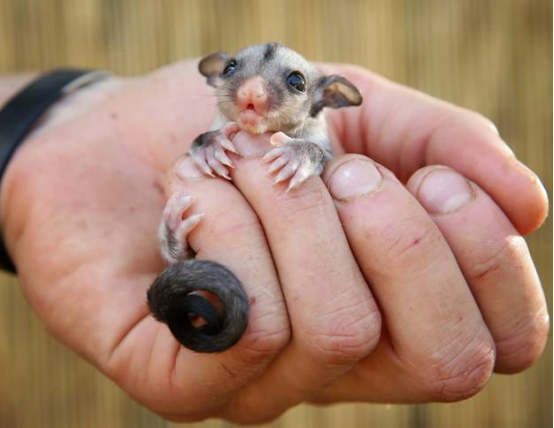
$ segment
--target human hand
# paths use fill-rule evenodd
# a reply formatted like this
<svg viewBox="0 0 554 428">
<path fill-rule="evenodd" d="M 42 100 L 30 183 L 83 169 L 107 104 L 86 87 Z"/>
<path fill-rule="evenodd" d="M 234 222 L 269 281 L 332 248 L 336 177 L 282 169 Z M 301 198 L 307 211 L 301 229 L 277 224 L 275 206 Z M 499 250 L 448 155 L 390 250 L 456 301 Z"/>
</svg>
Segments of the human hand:
<svg viewBox="0 0 554 428">
<path fill-rule="evenodd" d="M 404 283 L 398 275 L 376 284 L 362 258 L 373 256 L 356 252 L 368 244 L 352 238 L 372 221 L 358 201 L 337 204 L 346 232 L 341 229 L 333 202 L 319 178 L 309 181 L 292 199 L 270 184 L 256 157 L 239 158 L 233 178 L 240 192 L 227 182 L 196 177 L 182 182 L 191 195 L 198 194 L 197 210 L 207 215 L 190 240 L 202 256 L 224 263 L 242 280 L 252 300 L 251 324 L 244 338 L 233 348 L 222 355 L 196 355 L 179 347 L 165 326 L 149 317 L 144 300 L 147 287 L 162 268 L 156 240 L 156 229 L 164 202 L 162 191 L 164 173 L 195 137 L 209 126 L 213 112 L 199 109 L 191 100 L 205 100 L 208 92 L 191 63 L 169 67 L 149 77 L 107 82 L 79 92 L 53 111 L 51 120 L 19 150 L 5 177 L 1 195 L 5 235 L 30 303 L 54 334 L 110 376 L 134 398 L 169 419 L 190 420 L 216 415 L 239 421 L 267 420 L 302 400 L 333 401 L 349 399 L 380 401 L 415 401 L 458 398 L 474 392 L 489 375 L 494 359 L 494 329 L 481 316 L 446 244 L 428 216 L 387 172 L 379 193 L 395 202 L 390 212 L 415 215 L 414 236 L 435 238 L 442 275 L 422 271 L 415 281 L 410 277 L 410 289 L 402 288 L 414 267 L 390 260 L 383 240 L 390 239 L 386 224 L 375 224 L 382 240 L 371 241 L 369 249 L 379 250 L 378 268 L 394 262 L 403 267 Z M 501 263 L 494 272 L 510 276 L 510 266 L 523 266 L 505 285 L 517 307 L 510 303 L 510 322 L 516 314 L 536 340 L 514 371 L 528 365 L 542 350 L 547 322 L 543 299 L 524 247 L 518 246 L 511 263 Z M 482 182 L 465 172 L 494 196 L 522 232 L 538 226 L 546 208 L 537 184 L 518 168 L 508 166 L 503 171 L 515 174 L 526 207 L 537 207 L 521 214 L 521 206 L 510 209 Z M 329 118 L 346 151 L 373 140 L 368 134 L 347 135 L 362 113 L 371 111 L 373 94 L 366 94 L 366 107 L 358 113 L 347 110 Z M 379 315 L 362 273 L 371 281 L 371 291 L 378 297 L 387 325 L 374 353 L 379 331 Z M 407 178 L 420 164 L 397 169 L 376 151 L 363 151 Z M 458 339 L 451 354 L 427 356 L 427 351 L 448 343 L 453 334 Z M 517 346 L 530 338 L 508 325 L 506 334 Z M 457 239 L 448 239 L 456 257 L 474 250 L 475 243 L 458 244 L 463 251 L 455 251 Z M 459 394 L 445 395 L 440 383 L 461 385 Z M 409 250 L 409 260 L 428 260 L 429 253 Z M 501 217 L 499 209 L 488 204 L 493 221 Z M 467 366 L 479 371 L 479 377 L 464 376 Z M 513 229 L 500 228 L 497 236 L 514 233 Z M 413 302 L 417 317 L 403 309 Z M 449 324 L 459 312 L 464 314 L 463 320 Z M 454 306 L 458 312 L 450 318 L 446 309 Z M 425 348 L 421 346 L 426 337 L 435 340 Z M 454 368 L 447 365 L 458 349 Z M 359 77 L 370 85 L 374 83 L 369 75 Z M 431 293 L 446 282 L 440 296 Z M 336 162 L 327 169 L 327 182 L 334 169 Z M 348 220 L 356 211 L 357 225 Z M 374 195 L 362 200 L 375 204 Z M 523 301 L 517 291 L 520 287 L 525 291 Z M 320 392 L 334 380 L 336 386 Z M 505 321 L 494 312 L 492 320 Z M 428 363 L 433 365 L 433 372 L 425 371 Z M 495 295 L 484 300 L 494 303 Z"/>
<path fill-rule="evenodd" d="M 479 115 L 399 86 L 360 69 L 326 67 L 326 72 L 343 74 L 361 89 L 366 103 L 361 109 L 330 111 L 328 115 L 337 153 L 362 153 L 383 164 L 379 165 L 362 155 L 346 154 L 328 164 L 322 178 L 332 196 L 353 255 L 379 305 L 383 320 L 382 334 L 376 348 L 350 370 L 317 392 L 329 379 L 319 367 L 318 382 L 303 394 L 312 402 L 325 403 L 345 401 L 396 402 L 454 401 L 469 397 L 483 388 L 494 370 L 501 373 L 518 373 L 533 364 L 544 348 L 549 326 L 548 315 L 543 293 L 524 239 L 520 236 L 540 226 L 548 209 L 544 189 L 534 174 L 517 161 L 489 121 Z M 280 274 L 297 259 L 302 265 L 322 244 L 317 244 L 313 229 L 328 233 L 339 246 L 342 238 L 315 222 L 333 216 L 321 181 L 313 180 L 292 195 L 273 185 L 255 155 L 268 147 L 240 133 L 233 143 L 247 156 L 239 161 L 233 175 L 234 182 L 261 220 L 280 276 L 293 334 L 291 346 L 305 351 L 289 351 L 290 360 L 279 356 L 257 386 L 244 388 L 237 403 L 250 403 L 251 412 L 270 411 L 275 402 L 282 402 L 281 389 L 302 394 L 302 367 L 314 367 L 299 320 L 304 307 L 292 299 L 302 287 Z M 346 327 L 334 318 L 320 328 L 331 327 L 329 337 L 360 336 L 358 323 Z M 326 313 L 358 316 L 363 326 L 370 323 L 359 314 L 359 307 L 341 304 Z M 336 297 L 351 302 L 364 302 L 355 284 L 346 291 L 335 290 Z M 294 240 L 295 258 L 273 251 L 289 239 Z M 337 345 L 353 361 L 363 353 L 359 348 Z M 288 371 L 297 382 L 284 382 L 282 373 Z M 336 365 L 346 361 L 336 355 L 328 360 Z M 285 388 L 270 388 L 285 383 Z M 326 350 L 319 349 L 319 359 Z"/>
<path fill-rule="evenodd" d="M 332 162 L 323 177 L 332 194 L 354 254 L 379 303 L 384 319 L 383 335 L 375 350 L 346 375 L 330 385 L 312 400 L 318 402 L 353 400 L 390 402 L 451 401 L 472 395 L 484 387 L 492 368 L 499 373 L 517 373 L 531 366 L 541 354 L 547 339 L 549 319 L 543 291 L 523 235 L 537 229 L 545 219 L 549 208 L 546 193 L 536 175 L 517 160 L 489 120 L 476 113 L 446 103 L 357 69 L 340 70 L 362 89 L 366 103 L 362 110 L 331 112 L 329 116 L 346 152 L 360 153 L 381 164 L 373 165 L 358 156 L 347 155 Z M 376 178 L 375 168 L 381 177 L 368 196 L 355 196 L 352 186 L 365 176 Z M 468 300 L 475 300 L 477 306 L 470 310 L 459 305 Z M 419 201 L 415 208 L 407 190 Z M 341 196 L 346 185 L 349 190 L 345 201 Z"/>
</svg>

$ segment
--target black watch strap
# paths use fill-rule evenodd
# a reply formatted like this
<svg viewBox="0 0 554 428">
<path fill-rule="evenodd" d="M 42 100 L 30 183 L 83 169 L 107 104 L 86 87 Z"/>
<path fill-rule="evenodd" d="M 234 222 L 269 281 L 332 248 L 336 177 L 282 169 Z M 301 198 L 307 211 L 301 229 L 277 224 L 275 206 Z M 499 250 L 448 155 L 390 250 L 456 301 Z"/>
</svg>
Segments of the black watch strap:
<svg viewBox="0 0 554 428">
<path fill-rule="evenodd" d="M 45 74 L 34 81 L 10 99 L 0 111 L 0 183 L 11 158 L 19 145 L 24 139 L 44 112 L 63 96 L 68 94 L 84 86 L 97 81 L 109 75 L 109 73 L 102 71 L 59 69 Z M 2 239 L 0 239 L 0 269 L 16 273 L 16 269 L 6 250 Z"/>
</svg>

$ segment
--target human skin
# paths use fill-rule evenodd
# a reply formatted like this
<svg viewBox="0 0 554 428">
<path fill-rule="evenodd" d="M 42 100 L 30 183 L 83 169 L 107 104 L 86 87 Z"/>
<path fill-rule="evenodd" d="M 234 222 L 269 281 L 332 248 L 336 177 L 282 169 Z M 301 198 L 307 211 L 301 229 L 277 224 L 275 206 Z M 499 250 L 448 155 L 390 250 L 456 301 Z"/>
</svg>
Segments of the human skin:
<svg viewBox="0 0 554 428">
<path fill-rule="evenodd" d="M 517 160 L 488 120 L 477 114 L 432 98 L 355 67 L 322 65 L 323 71 L 341 73 L 359 87 L 365 99 L 363 107 L 327 112 L 337 156 L 320 177 L 313 177 L 297 190 L 286 193 L 286 185 L 274 185 L 260 154 L 268 148 L 267 135 L 256 137 L 241 132 L 233 140 L 242 156 L 233 156 L 232 182 L 201 175 L 184 154 L 195 137 L 209 127 L 215 113 L 215 100 L 193 62 L 182 62 L 143 77 L 109 79 L 79 91 L 53 107 L 41 125 L 17 151 L 1 183 L 0 208 L 4 239 L 17 267 L 21 284 L 31 306 L 54 335 L 97 367 L 136 400 L 169 420 L 192 421 L 214 416 L 241 423 L 267 422 L 301 401 L 324 403 L 351 401 L 412 403 L 461 400 L 481 390 L 494 371 L 514 374 L 532 365 L 544 349 L 549 326 L 548 313 L 540 283 L 522 235 L 537 229 L 549 211 L 545 191 L 536 175 Z M 237 345 L 222 354 L 197 354 L 179 346 L 166 326 L 150 317 L 145 300 L 146 290 L 163 267 L 155 234 L 167 195 L 179 190 L 196 198 L 190 212 L 206 214 L 189 239 L 199 258 L 214 260 L 230 268 L 241 280 L 252 302 L 248 329 Z M 18 86 L 12 82 L 1 94 L 7 95 Z"/>
</svg>

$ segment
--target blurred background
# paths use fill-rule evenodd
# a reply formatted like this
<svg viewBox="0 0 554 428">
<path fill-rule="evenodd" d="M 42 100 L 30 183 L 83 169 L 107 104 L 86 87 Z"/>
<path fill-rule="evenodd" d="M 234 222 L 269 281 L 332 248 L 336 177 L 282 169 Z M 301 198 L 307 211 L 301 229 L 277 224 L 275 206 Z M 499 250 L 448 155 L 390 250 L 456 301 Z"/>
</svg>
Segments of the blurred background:
<svg viewBox="0 0 554 428">
<path fill-rule="evenodd" d="M 45 70 L 61 66 L 108 69 L 123 74 L 144 73 L 171 62 L 220 50 L 234 51 L 251 44 L 279 40 L 314 60 L 348 62 L 365 66 L 389 78 L 446 100 L 478 111 L 492 119 L 517 155 L 541 177 L 551 195 L 552 189 L 552 4 L 551 0 L 289 0 L 283 1 L 177 0 L 0 0 L 0 74 Z M 94 369 L 51 338 L 26 303 L 15 278 L 0 275 L 0 428 L 168 427 L 173 426 L 132 401 Z M 410 406 L 351 404 L 324 407 L 299 406 L 268 426 L 307 427 L 490 427 L 539 428 L 552 426 L 552 339 L 542 357 L 532 369 L 516 376 L 495 376 L 483 392 L 461 403 Z M 527 238 L 552 308 L 552 219 Z M 222 421 L 210 421 L 190 426 L 229 427 L 233 425 Z"/>
</svg>

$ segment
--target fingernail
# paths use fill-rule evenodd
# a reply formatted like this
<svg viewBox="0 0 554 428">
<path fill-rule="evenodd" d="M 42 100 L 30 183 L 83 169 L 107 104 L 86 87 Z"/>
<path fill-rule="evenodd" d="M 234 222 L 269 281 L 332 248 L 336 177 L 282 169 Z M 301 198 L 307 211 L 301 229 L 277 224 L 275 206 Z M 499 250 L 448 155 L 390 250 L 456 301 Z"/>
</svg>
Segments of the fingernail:
<svg viewBox="0 0 554 428">
<path fill-rule="evenodd" d="M 359 159 L 355 159 L 346 162 L 339 166 L 332 174 L 329 185 L 329 190 L 334 199 L 341 200 L 347 200 L 368 194 L 376 190 L 380 185 L 382 181 L 382 176 L 373 163 L 370 161 Z"/>
<path fill-rule="evenodd" d="M 178 177 L 185 180 L 190 180 L 199 179 L 204 177 L 203 173 L 200 170 L 195 164 L 193 160 L 187 155 L 177 166 L 175 170 Z"/>
<path fill-rule="evenodd" d="M 444 168 L 438 168 L 428 173 L 422 180 L 416 193 L 416 197 L 429 213 L 434 214 L 445 214 L 457 211 L 467 204 L 474 197 L 474 193 L 468 181 L 460 174 L 452 170 Z"/>
</svg>

